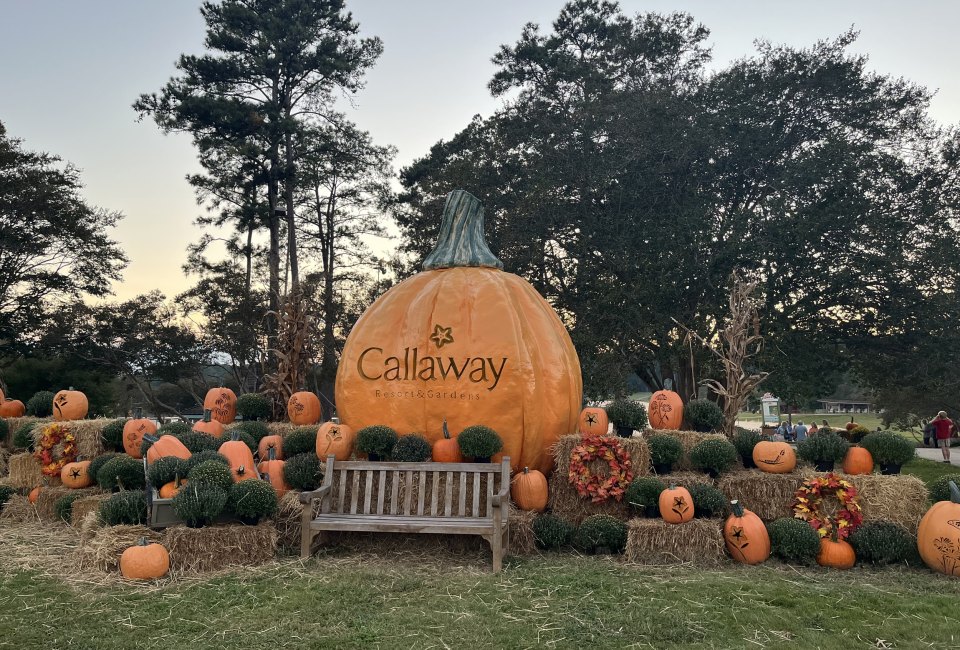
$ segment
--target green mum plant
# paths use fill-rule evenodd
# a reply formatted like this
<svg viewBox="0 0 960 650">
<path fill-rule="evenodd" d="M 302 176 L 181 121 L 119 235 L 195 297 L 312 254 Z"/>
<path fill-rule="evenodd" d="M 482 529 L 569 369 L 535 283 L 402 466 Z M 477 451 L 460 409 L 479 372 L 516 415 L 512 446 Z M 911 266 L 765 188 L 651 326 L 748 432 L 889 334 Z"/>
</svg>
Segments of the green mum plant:
<svg viewBox="0 0 960 650">
<path fill-rule="evenodd" d="M 181 476 L 185 476 L 195 467 L 207 461 L 216 461 L 228 467 L 230 464 L 228 459 L 217 451 L 206 450 L 191 454 L 191 457 L 183 461 L 186 474 Z"/>
<path fill-rule="evenodd" d="M 32 396 L 27 402 L 25 406 L 25 411 L 27 415 L 42 418 L 47 418 L 53 416 L 53 401 L 55 394 L 49 391 L 39 391 Z"/>
<path fill-rule="evenodd" d="M 187 475 L 188 484 L 193 485 L 198 484 L 211 485 L 226 491 L 233 485 L 233 479 L 231 471 L 229 467 L 216 460 L 210 460 L 201 463 L 190 469 Z"/>
<path fill-rule="evenodd" d="M 690 458 L 692 466 L 707 472 L 714 478 L 731 467 L 738 459 L 737 450 L 731 442 L 725 439 L 710 439 L 701 441 L 690 450 Z"/>
<path fill-rule="evenodd" d="M 696 399 L 690 401 L 685 405 L 683 415 L 686 420 L 695 431 L 702 432 L 710 432 L 721 428 L 724 421 L 723 412 L 717 404 L 707 399 Z"/>
<path fill-rule="evenodd" d="M 106 524 L 110 526 L 121 525 L 132 525 L 145 523 L 147 518 L 147 502 L 143 490 L 119 491 L 102 503 L 99 509 L 99 518 Z"/>
<path fill-rule="evenodd" d="M 398 440 L 398 436 L 395 430 L 385 425 L 373 425 L 361 429 L 357 432 L 355 445 L 357 450 L 368 455 L 372 459 L 383 459 L 388 458 Z"/>
<path fill-rule="evenodd" d="M 105 462 L 97 471 L 96 480 L 100 487 L 107 490 L 143 490 L 146 481 L 142 461 L 123 454 L 118 454 Z"/>
<path fill-rule="evenodd" d="M 563 547 L 570 544 L 575 527 L 565 520 L 553 514 L 543 513 L 535 517 L 532 523 L 532 528 L 536 544 L 540 548 L 549 550 Z"/>
<path fill-rule="evenodd" d="M 319 488 L 322 477 L 322 465 L 314 452 L 295 455 L 286 459 L 283 471 L 285 481 L 292 489 L 304 491 L 311 491 Z"/>
<path fill-rule="evenodd" d="M 457 437 L 457 441 L 463 456 L 477 460 L 482 459 L 488 460 L 503 449 L 503 444 L 502 440 L 497 432 L 491 428 L 483 425 L 474 425 L 463 429 Z"/>
<path fill-rule="evenodd" d="M 669 471 L 679 461 L 683 454 L 683 447 L 681 442 L 675 437 L 666 435 L 653 435 L 646 440 L 650 451 L 651 459 L 651 463 L 655 468 L 662 467 Z"/>
<path fill-rule="evenodd" d="M 619 399 L 614 401 L 605 408 L 608 418 L 616 428 L 624 428 L 632 430 L 642 430 L 648 425 L 648 415 L 646 409 L 641 403 L 626 399 Z"/>
<path fill-rule="evenodd" d="M 820 551 L 820 536 L 808 523 L 797 519 L 787 518 L 782 518 L 769 523 L 768 528 L 772 553 L 786 562 L 808 565 L 814 564 Z"/>
<path fill-rule="evenodd" d="M 123 418 L 112 420 L 101 429 L 101 438 L 104 448 L 108 450 L 121 452 L 124 451 L 123 440 L 123 429 L 128 420 Z"/>
<path fill-rule="evenodd" d="M 614 553 L 622 553 L 626 545 L 627 539 L 627 525 L 622 521 L 610 515 L 602 514 L 596 514 L 588 517 L 584 520 L 574 534 L 573 539 L 574 546 L 587 553 L 594 553 L 602 549 L 606 549 Z"/>
<path fill-rule="evenodd" d="M 725 495 L 718 489 L 710 485 L 697 483 L 687 486 L 694 504 L 694 516 L 698 518 L 703 518 L 724 517 L 727 513 L 728 501 Z"/>
<path fill-rule="evenodd" d="M 237 482 L 230 488 L 227 507 L 230 512 L 243 519 L 253 521 L 276 514 L 278 503 L 276 492 L 270 484 L 263 480 L 251 479 Z"/>
<path fill-rule="evenodd" d="M 158 489 L 167 483 L 174 481 L 177 477 L 186 478 L 189 471 L 184 460 L 176 457 L 161 457 L 148 467 L 148 476 L 150 483 L 154 488 Z"/>
<path fill-rule="evenodd" d="M 318 426 L 308 426 L 306 427 L 299 427 L 288 434 L 283 438 L 282 446 L 283 456 L 288 458 L 305 453 L 315 453 L 316 449 L 316 441 L 318 430 Z"/>
<path fill-rule="evenodd" d="M 272 404 L 270 399 L 263 393 L 247 393 L 237 397 L 237 413 L 243 417 L 245 421 L 258 420 L 268 420 L 272 411 Z"/>
<path fill-rule="evenodd" d="M 419 434 L 414 433 L 400 437 L 394 446 L 391 455 L 392 460 L 399 462 L 425 462 L 431 460 L 432 448 L 429 442 L 426 438 Z"/>
<path fill-rule="evenodd" d="M 72 509 L 74 501 L 85 495 L 79 492 L 71 492 L 58 498 L 54 504 L 54 509 L 56 518 L 70 524 L 72 519 Z"/>
<path fill-rule="evenodd" d="M 171 501 L 174 512 L 190 527 L 199 527 L 212 524 L 216 517 L 222 513 L 227 503 L 228 497 L 228 490 L 211 483 L 196 483 L 192 481 L 185 486 L 181 488 Z"/>
<path fill-rule="evenodd" d="M 658 506 L 659 496 L 666 488 L 665 482 L 655 477 L 636 477 L 630 484 L 625 493 L 625 501 L 635 510 L 649 516 L 659 516 L 655 510 Z"/>
</svg>

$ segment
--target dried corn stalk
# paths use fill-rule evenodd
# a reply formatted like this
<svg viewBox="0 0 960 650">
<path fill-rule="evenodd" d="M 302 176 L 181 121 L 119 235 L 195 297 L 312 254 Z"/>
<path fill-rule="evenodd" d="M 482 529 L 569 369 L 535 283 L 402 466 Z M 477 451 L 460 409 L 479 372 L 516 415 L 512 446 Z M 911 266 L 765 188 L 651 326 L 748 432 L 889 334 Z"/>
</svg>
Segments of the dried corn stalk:
<svg viewBox="0 0 960 650">
<path fill-rule="evenodd" d="M 276 347 L 268 350 L 267 360 L 275 363 L 272 373 L 265 366 L 264 373 L 264 392 L 272 399 L 275 418 L 282 419 L 286 414 L 286 405 L 291 395 L 306 386 L 308 372 L 315 362 L 316 350 L 314 343 L 319 339 L 315 315 L 315 307 L 309 298 L 297 291 L 284 297 L 278 312 L 271 312 L 267 315 L 275 315 L 278 323 L 278 332 L 276 340 Z"/>
</svg>

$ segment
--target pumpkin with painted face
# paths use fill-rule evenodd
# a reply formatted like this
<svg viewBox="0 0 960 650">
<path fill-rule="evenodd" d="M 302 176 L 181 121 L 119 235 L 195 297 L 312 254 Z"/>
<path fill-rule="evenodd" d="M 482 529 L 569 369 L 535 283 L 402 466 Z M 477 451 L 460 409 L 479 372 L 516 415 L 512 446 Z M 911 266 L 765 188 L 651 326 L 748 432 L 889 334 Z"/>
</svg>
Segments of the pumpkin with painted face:
<svg viewBox="0 0 960 650">
<path fill-rule="evenodd" d="M 232 389 L 221 387 L 208 390 L 204 400 L 203 406 L 204 410 L 210 409 L 213 419 L 225 425 L 231 423 L 235 420 L 237 413 L 237 397 Z"/>
<path fill-rule="evenodd" d="M 296 425 L 310 425 L 319 423 L 322 417 L 322 410 L 319 398 L 313 393 L 305 391 L 300 391 L 292 394 L 288 401 L 287 408 L 288 415 L 290 422 Z"/>
<path fill-rule="evenodd" d="M 682 426 L 683 418 L 683 402 L 679 394 L 673 391 L 668 388 L 653 393 L 650 399 L 648 409 L 648 420 L 651 428 L 657 430 L 678 430 Z"/>
<path fill-rule="evenodd" d="M 951 576 L 960 577 L 960 489 L 955 482 L 949 481 L 950 500 L 938 502 L 932 506 L 922 518 L 917 533 L 919 553 L 925 564 L 931 569 Z"/>
<path fill-rule="evenodd" d="M 754 447 L 752 457 L 757 468 L 766 473 L 788 473 L 794 470 L 796 466 L 796 452 L 788 443 L 776 441 L 760 441 Z"/>
<path fill-rule="evenodd" d="M 608 432 L 609 424 L 609 419 L 605 409 L 596 407 L 587 407 L 582 410 L 579 417 L 578 425 L 578 429 L 581 434 L 585 436 L 592 435 L 604 435 Z"/>
<path fill-rule="evenodd" d="M 84 419 L 88 411 L 88 400 L 84 393 L 71 389 L 69 390 L 61 390 L 54 396 L 53 403 L 53 418 L 57 421 L 67 421 Z"/>
<path fill-rule="evenodd" d="M 154 435 L 157 431 L 157 425 L 152 421 L 142 417 L 142 411 L 138 409 L 135 418 L 126 422 L 123 428 L 122 440 L 125 452 L 132 457 L 138 459 L 142 457 L 141 450 L 142 441 L 145 435 Z"/>
<path fill-rule="evenodd" d="M 550 448 L 560 436 L 576 431 L 581 402 L 582 384 L 578 357 L 560 317 L 527 281 L 502 270 L 503 265 L 489 250 L 483 236 L 483 209 L 478 199 L 460 190 L 448 194 L 437 246 L 424 262 L 424 271 L 400 283 L 381 296 L 359 319 L 345 343 L 338 370 L 335 401 L 341 417 L 357 429 L 385 422 L 398 431 L 419 431 L 433 443 L 442 438 L 443 420 L 456 432 L 480 423 L 499 432 L 514 469 L 528 468 L 548 472 L 552 467 Z"/>
</svg>

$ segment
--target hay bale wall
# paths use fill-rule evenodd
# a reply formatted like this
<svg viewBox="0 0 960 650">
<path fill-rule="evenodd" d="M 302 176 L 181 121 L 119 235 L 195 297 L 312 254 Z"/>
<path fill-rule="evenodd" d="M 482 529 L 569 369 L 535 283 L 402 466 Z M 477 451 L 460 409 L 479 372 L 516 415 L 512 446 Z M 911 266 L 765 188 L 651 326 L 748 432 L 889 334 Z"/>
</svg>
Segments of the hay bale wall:
<svg viewBox="0 0 960 650">
<path fill-rule="evenodd" d="M 0 513 L 0 520 L 15 522 L 39 522 L 40 520 L 34 505 L 30 503 L 27 497 L 22 495 L 13 495 L 6 503 Z"/>
<path fill-rule="evenodd" d="M 281 437 L 285 437 L 292 431 L 306 425 L 295 425 L 289 422 L 265 422 L 270 435 L 280 435 Z M 228 433 L 233 428 L 241 425 L 243 421 L 237 421 L 226 426 L 225 429 Z M 319 429 L 319 424 L 315 426 Z"/>
<path fill-rule="evenodd" d="M 746 508 L 752 511 L 765 522 L 784 517 L 792 517 L 793 513 L 790 505 L 797 490 L 805 478 L 805 474 L 799 471 L 783 474 L 774 474 L 752 469 L 725 474 L 718 479 L 717 486 L 729 500 L 737 499 Z"/>
<path fill-rule="evenodd" d="M 872 474 L 868 475 L 842 475 L 857 488 L 864 521 L 886 521 L 898 524 L 915 535 L 917 531 L 920 520 L 929 507 L 929 493 L 925 484 L 918 477 L 907 475 L 889 475 Z M 805 477 L 825 474 L 812 472 L 808 472 Z"/>
<path fill-rule="evenodd" d="M 2 442 L 11 449 L 13 449 L 13 438 L 16 431 L 25 424 L 32 423 L 53 421 L 49 418 L 39 418 L 31 416 L 25 416 L 21 417 L 5 418 L 9 428 L 6 440 Z"/>
<path fill-rule="evenodd" d="M 667 485 L 673 484 L 688 488 L 694 485 L 703 485 L 716 486 L 716 480 L 712 479 L 708 474 L 700 472 L 690 471 L 680 471 L 667 474 L 659 475 L 653 474 Z"/>
<path fill-rule="evenodd" d="M 648 565 L 673 565 L 683 563 L 692 563 L 700 565 L 715 565 L 725 561 L 726 557 L 722 533 L 722 519 L 695 519 L 682 524 L 671 524 L 659 519 L 631 519 L 628 525 L 628 538 L 625 553 L 625 560 L 634 563 Z"/>
<path fill-rule="evenodd" d="M 39 463 L 33 458 L 32 454 L 28 452 L 11 455 L 8 461 L 8 477 L 11 485 L 18 488 L 29 489 L 41 484 L 44 479 Z"/>
<path fill-rule="evenodd" d="M 76 439 L 78 457 L 79 456 L 89 459 L 99 455 L 103 452 L 102 429 L 108 424 L 114 421 L 114 419 L 98 418 L 90 420 L 77 420 L 61 422 Z M 37 426 L 31 431 L 35 446 L 40 443 L 45 426 Z"/>
<path fill-rule="evenodd" d="M 688 471 L 693 469 L 689 456 L 689 452 L 699 443 L 705 440 L 714 439 L 726 439 L 725 435 L 712 433 L 701 433 L 693 431 L 669 430 L 663 430 L 649 429 L 643 432 L 644 439 L 657 435 L 665 435 L 675 438 L 680 441 L 683 447 L 683 453 L 680 459 L 675 465 L 673 469 L 678 472 L 683 471 Z"/>
<path fill-rule="evenodd" d="M 71 525 L 77 528 L 81 527 L 88 514 L 93 513 L 96 518 L 100 507 L 103 502 L 110 498 L 111 495 L 106 493 L 99 493 L 79 498 L 73 502 L 71 514 Z"/>
<path fill-rule="evenodd" d="M 249 566 L 261 564 L 273 560 L 277 545 L 277 531 L 272 522 L 266 521 L 255 526 L 227 525 L 198 528 L 189 528 L 185 526 L 172 526 L 164 530 L 162 542 L 169 552 L 172 570 L 180 572 L 197 572 L 212 571 L 234 566 Z"/>
<path fill-rule="evenodd" d="M 61 486 L 55 487 L 43 487 L 40 492 L 36 500 L 35 505 L 38 514 L 41 519 L 47 521 L 56 521 L 55 503 L 62 497 L 68 494 L 77 493 L 87 496 L 89 496 L 103 492 L 98 488 L 73 489 Z"/>
<path fill-rule="evenodd" d="M 511 506 L 509 514 L 509 546 L 508 551 L 510 555 L 528 555 L 534 553 L 536 549 L 535 538 L 533 531 L 532 524 L 538 513 L 534 511 L 524 511 Z"/>
<path fill-rule="evenodd" d="M 94 569 L 106 572 L 115 572 L 119 570 L 119 559 L 125 549 L 135 544 L 142 536 L 151 542 L 161 542 L 161 535 L 147 527 L 142 525 L 124 525 L 99 527 L 94 523 L 87 527 L 87 522 L 96 517 L 88 517 L 83 525 L 88 528 L 85 535 L 81 535 L 81 543 L 74 554 L 74 564 L 78 570 L 89 570 Z"/>
<path fill-rule="evenodd" d="M 278 535 L 277 543 L 280 548 L 287 549 L 297 549 L 300 545 L 302 511 L 304 506 L 299 501 L 300 491 L 290 490 L 279 500 L 278 510 L 273 519 Z"/>
</svg>

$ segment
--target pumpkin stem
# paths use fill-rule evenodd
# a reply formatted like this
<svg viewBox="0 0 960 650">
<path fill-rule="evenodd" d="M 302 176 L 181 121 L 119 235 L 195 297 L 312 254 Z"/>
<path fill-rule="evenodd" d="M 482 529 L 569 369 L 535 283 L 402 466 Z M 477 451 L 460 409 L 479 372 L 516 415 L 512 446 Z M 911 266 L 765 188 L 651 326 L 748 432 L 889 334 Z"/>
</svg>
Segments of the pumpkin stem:
<svg viewBox="0 0 960 650">
<path fill-rule="evenodd" d="M 524 475 L 525 474 L 529 474 L 529 467 L 525 466 L 523 470 Z"/>
<path fill-rule="evenodd" d="M 949 481 L 949 488 L 952 502 L 960 504 L 960 489 L 954 481 Z"/>
<path fill-rule="evenodd" d="M 240 439 L 239 434 L 239 430 L 235 429 L 231 431 L 231 441 L 239 441 Z"/>
<path fill-rule="evenodd" d="M 673 481 L 672 483 L 671 481 L 669 489 L 672 490 L 676 489 L 676 485 Z"/>
<path fill-rule="evenodd" d="M 141 419 L 143 411 L 142 407 L 137 407 L 135 410 L 135 418 L 137 419 Z"/>
<path fill-rule="evenodd" d="M 423 266 L 424 270 L 440 269 L 454 267 L 482 267 L 503 269 L 503 264 L 488 248 L 484 235 L 484 213 L 482 203 L 473 195 L 463 190 L 454 190 L 447 195 L 437 245 L 425 260 Z"/>
<path fill-rule="evenodd" d="M 147 546 L 150 544 L 149 543 L 145 537 L 142 536 L 138 539 L 137 544 L 139 546 Z"/>
<path fill-rule="evenodd" d="M 145 434 L 143 437 L 144 440 L 146 440 L 152 444 L 157 442 L 159 439 L 159 437 L 149 434 Z"/>
<path fill-rule="evenodd" d="M 731 505 L 734 516 L 738 517 L 742 517 L 744 514 L 744 509 L 742 505 L 738 500 L 731 500 Z"/>
<path fill-rule="evenodd" d="M 671 378 L 668 378 L 664 380 L 664 390 L 671 391 L 672 391 L 673 381 Z"/>
<path fill-rule="evenodd" d="M 275 447 L 270 447 L 268 451 L 268 461 L 272 461 L 276 459 L 276 452 Z"/>
<path fill-rule="evenodd" d="M 207 423 L 211 422 L 212 416 L 212 410 L 210 409 L 205 409 L 204 411 L 203 422 Z"/>
<path fill-rule="evenodd" d="M 238 467 L 236 471 L 237 475 L 241 476 L 245 474 L 245 466 L 243 465 L 238 466 Z"/>
<path fill-rule="evenodd" d="M 339 425 L 340 423 L 339 417 L 335 416 L 333 416 L 332 418 L 331 416 L 330 422 L 336 425 Z"/>
<path fill-rule="evenodd" d="M 443 434 L 445 439 L 451 439 L 451 436 L 448 428 L 446 419 L 445 418 L 443 419 L 442 428 Z"/>
</svg>

